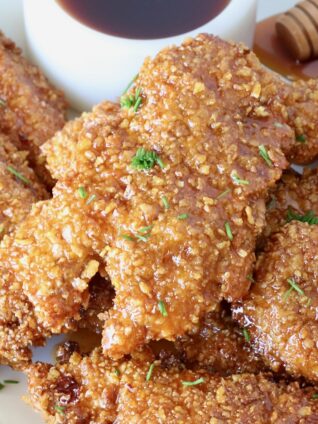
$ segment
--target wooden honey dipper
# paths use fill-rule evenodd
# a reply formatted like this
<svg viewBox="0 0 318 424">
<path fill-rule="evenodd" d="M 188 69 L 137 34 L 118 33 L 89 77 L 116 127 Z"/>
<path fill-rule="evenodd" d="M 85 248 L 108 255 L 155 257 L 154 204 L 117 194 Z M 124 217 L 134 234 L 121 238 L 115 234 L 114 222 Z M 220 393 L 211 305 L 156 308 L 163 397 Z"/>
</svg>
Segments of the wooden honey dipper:
<svg viewBox="0 0 318 424">
<path fill-rule="evenodd" d="M 282 41 L 295 59 L 300 61 L 304 61 L 316 58 L 318 57 L 318 0 L 306 0 L 301 2 L 283 14 L 279 16 L 276 22 L 276 31 L 278 36 Z"/>
</svg>

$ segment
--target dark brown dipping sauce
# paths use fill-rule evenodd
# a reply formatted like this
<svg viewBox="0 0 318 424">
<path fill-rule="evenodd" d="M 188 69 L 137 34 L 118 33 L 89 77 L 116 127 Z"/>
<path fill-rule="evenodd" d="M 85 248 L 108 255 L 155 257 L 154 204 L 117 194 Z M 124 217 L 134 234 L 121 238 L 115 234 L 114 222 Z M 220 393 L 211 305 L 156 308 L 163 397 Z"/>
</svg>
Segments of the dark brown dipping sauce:
<svg viewBox="0 0 318 424">
<path fill-rule="evenodd" d="M 56 0 L 64 9 L 68 13 L 83 24 L 103 33 L 133 39 L 150 39 L 163 38 L 182 34 L 200 27 L 216 17 L 230 2 L 230 0 Z"/>
<path fill-rule="evenodd" d="M 276 34 L 275 27 L 277 16 L 273 16 L 257 24 L 253 50 L 264 65 L 281 74 L 288 78 L 293 79 L 301 78 L 303 79 L 318 78 L 318 60 L 314 60 L 307 62 L 299 62 L 293 59 Z"/>
</svg>

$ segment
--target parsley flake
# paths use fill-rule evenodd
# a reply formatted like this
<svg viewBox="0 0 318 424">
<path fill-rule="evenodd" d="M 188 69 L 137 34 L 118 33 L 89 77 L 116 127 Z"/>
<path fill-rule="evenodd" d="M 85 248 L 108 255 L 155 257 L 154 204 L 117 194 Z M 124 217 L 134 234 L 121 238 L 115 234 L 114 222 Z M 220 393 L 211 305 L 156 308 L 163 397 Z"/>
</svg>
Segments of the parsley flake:
<svg viewBox="0 0 318 424">
<path fill-rule="evenodd" d="M 283 296 L 283 300 L 285 301 L 289 298 L 290 294 L 294 291 L 296 292 L 303 297 L 308 299 L 307 303 L 306 304 L 307 308 L 311 303 L 311 299 L 305 295 L 304 291 L 302 290 L 293 278 L 291 278 L 287 280 L 287 281 L 290 286 L 290 288 L 285 292 Z"/>
<path fill-rule="evenodd" d="M 7 379 L 9 380 L 4 380 L 4 384 L 19 384 L 19 381 L 15 380 L 13 380 Z"/>
<path fill-rule="evenodd" d="M 194 386 L 204 383 L 204 378 L 200 377 L 202 378 L 200 378 L 196 380 L 191 382 L 192 381 L 182 381 L 182 385 L 184 386 L 191 387 L 189 386 Z"/>
<path fill-rule="evenodd" d="M 165 209 L 169 209 L 170 207 L 168 200 L 166 196 L 163 196 L 162 198 L 162 202 Z"/>
<path fill-rule="evenodd" d="M 139 233 L 148 233 L 152 230 L 153 226 L 154 225 L 149 225 L 151 226 L 144 227 L 138 230 Z"/>
<path fill-rule="evenodd" d="M 93 195 L 90 196 L 86 203 L 88 205 L 95 201 L 97 197 L 94 193 Z"/>
<path fill-rule="evenodd" d="M 88 195 L 85 188 L 84 187 L 80 187 L 79 186 L 78 191 L 80 198 L 85 199 L 86 199 Z"/>
<path fill-rule="evenodd" d="M 65 415 L 65 407 L 57 405 L 55 405 L 54 408 L 59 414 L 64 415 Z"/>
<path fill-rule="evenodd" d="M 186 213 L 184 213 L 177 216 L 178 220 L 185 220 L 189 218 L 189 215 Z"/>
<path fill-rule="evenodd" d="M 216 198 L 218 200 L 219 200 L 227 196 L 227 193 L 228 195 L 231 191 L 232 190 L 228 189 L 218 195 Z"/>
<path fill-rule="evenodd" d="M 225 225 L 225 230 L 227 235 L 229 239 L 230 240 L 232 241 L 233 240 L 233 236 L 229 222 L 226 222 Z"/>
<path fill-rule="evenodd" d="M 2 108 L 6 107 L 7 103 L 6 102 L 3 98 L 0 97 L 0 107 L 4 107 Z"/>
<path fill-rule="evenodd" d="M 168 315 L 168 313 L 166 309 L 165 303 L 161 300 L 158 303 L 158 308 L 160 312 L 163 315 L 161 316 L 167 317 Z"/>
<path fill-rule="evenodd" d="M 302 134 L 298 135 L 296 135 L 296 141 L 300 143 L 306 143 L 307 139 L 306 135 Z"/>
<path fill-rule="evenodd" d="M 156 152 L 148 150 L 144 148 L 139 148 L 136 153 L 134 157 L 132 159 L 131 164 L 134 169 L 141 170 L 149 170 L 153 168 L 156 164 L 160 166 L 161 169 L 163 169 L 164 165 L 162 161 Z"/>
<path fill-rule="evenodd" d="M 248 278 L 246 279 L 253 283 L 255 283 L 255 279 L 254 279 L 252 274 L 248 274 L 246 278 Z"/>
<path fill-rule="evenodd" d="M 114 369 L 114 373 L 118 378 L 120 376 L 120 372 L 118 368 L 116 368 Z"/>
<path fill-rule="evenodd" d="M 121 95 L 125 95 L 131 87 L 135 82 L 135 81 L 137 78 L 139 74 L 136 74 L 134 77 L 129 83 L 123 92 L 124 93 Z"/>
<path fill-rule="evenodd" d="M 251 339 L 249 331 L 245 328 L 244 327 L 242 331 L 245 341 L 249 343 Z"/>
<path fill-rule="evenodd" d="M 125 94 L 121 97 L 120 102 L 121 107 L 126 109 L 130 109 L 133 108 L 133 111 L 136 113 L 142 102 L 141 91 L 140 87 L 135 90 L 135 94 Z"/>
<path fill-rule="evenodd" d="M 31 181 L 19 172 L 14 168 L 11 166 L 7 166 L 7 170 L 13 175 L 20 180 L 25 184 L 30 186 L 31 185 Z"/>
<path fill-rule="evenodd" d="M 261 157 L 262 157 L 269 167 L 272 167 L 273 165 L 273 163 L 271 159 L 270 158 L 265 146 L 264 145 L 260 145 L 259 148 L 259 153 Z"/>
<path fill-rule="evenodd" d="M 288 223 L 294 220 L 301 221 L 299 222 L 307 223 L 310 225 L 317 225 L 318 223 L 318 218 L 313 211 L 309 211 L 305 214 L 302 215 L 295 212 L 290 209 L 288 209 L 286 218 L 286 222 Z"/>
<path fill-rule="evenodd" d="M 147 382 L 151 380 L 152 375 L 155 365 L 155 363 L 152 363 L 150 366 L 146 376 L 146 380 Z"/>
<path fill-rule="evenodd" d="M 121 237 L 126 240 L 129 241 L 135 241 L 135 240 L 132 236 L 125 234 L 121 234 Z"/>
<path fill-rule="evenodd" d="M 318 398 L 318 393 L 314 393 L 312 396 L 312 399 L 317 400 Z"/>
<path fill-rule="evenodd" d="M 149 234 L 142 235 L 140 234 L 136 234 L 135 237 L 139 240 L 145 242 L 147 242 L 151 235 Z"/>
<path fill-rule="evenodd" d="M 240 185 L 248 185 L 251 183 L 247 180 L 246 180 L 239 178 L 239 177 L 236 171 L 234 171 L 231 176 L 232 179 L 235 184 Z"/>
</svg>

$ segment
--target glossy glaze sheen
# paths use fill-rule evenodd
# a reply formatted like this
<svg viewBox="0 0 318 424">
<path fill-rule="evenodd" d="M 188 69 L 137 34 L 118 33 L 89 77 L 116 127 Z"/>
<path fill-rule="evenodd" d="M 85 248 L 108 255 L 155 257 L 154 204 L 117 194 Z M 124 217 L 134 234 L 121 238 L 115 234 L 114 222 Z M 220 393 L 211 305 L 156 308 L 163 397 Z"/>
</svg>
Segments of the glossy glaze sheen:
<svg viewBox="0 0 318 424">
<path fill-rule="evenodd" d="M 72 16 L 84 24 L 98 31 L 116 36 L 134 39 L 150 39 L 163 38 L 182 34 L 200 27 L 216 17 L 228 4 L 230 0 L 200 0 L 199 4 L 196 0 L 118 0 L 114 1 L 110 0 L 58 0 L 58 3 Z"/>
</svg>

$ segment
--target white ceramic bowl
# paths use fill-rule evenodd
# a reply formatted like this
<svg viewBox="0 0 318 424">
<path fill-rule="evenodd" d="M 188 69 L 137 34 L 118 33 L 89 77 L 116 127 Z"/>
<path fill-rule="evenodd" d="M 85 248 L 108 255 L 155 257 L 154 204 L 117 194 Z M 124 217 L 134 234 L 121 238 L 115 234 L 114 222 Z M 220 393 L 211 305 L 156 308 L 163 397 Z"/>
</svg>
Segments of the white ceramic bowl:
<svg viewBox="0 0 318 424">
<path fill-rule="evenodd" d="M 229 40 L 242 41 L 251 46 L 254 33 L 257 0 L 231 0 L 227 7 L 214 19 L 197 29 L 174 37 L 151 40 L 141 40 L 129 39 L 108 35 L 94 30 L 76 20 L 70 15 L 54 0 L 24 0 L 24 12 L 26 31 L 29 53 L 34 62 L 38 64 L 55 84 L 64 91 L 72 107 L 79 110 L 89 109 L 95 104 L 105 99 L 114 100 L 118 98 L 131 79 L 135 76 L 145 57 L 154 55 L 163 47 L 173 44 L 179 44 L 187 37 L 192 37 L 199 33 L 209 33 L 217 35 Z"/>
</svg>

